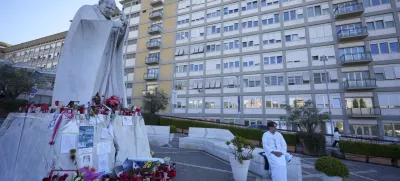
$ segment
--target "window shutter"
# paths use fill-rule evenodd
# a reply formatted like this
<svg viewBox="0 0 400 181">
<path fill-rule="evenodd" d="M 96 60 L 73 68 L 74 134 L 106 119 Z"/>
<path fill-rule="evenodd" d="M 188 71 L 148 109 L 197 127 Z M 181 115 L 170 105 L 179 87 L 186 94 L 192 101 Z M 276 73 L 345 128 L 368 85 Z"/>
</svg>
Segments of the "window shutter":
<svg viewBox="0 0 400 181">
<path fill-rule="evenodd" d="M 384 69 L 384 73 L 385 77 L 387 80 L 391 80 L 395 79 L 393 69 L 392 67 L 385 67 Z"/>
<path fill-rule="evenodd" d="M 384 18 L 383 18 L 385 22 L 388 21 L 393 21 L 393 15 L 391 14 L 389 15 L 385 15 Z"/>
<path fill-rule="evenodd" d="M 221 87 L 221 83 L 220 80 L 216 80 L 215 85 L 216 88 L 220 88 Z"/>
<path fill-rule="evenodd" d="M 337 71 L 331 71 L 330 73 L 329 71 L 330 79 L 331 80 L 338 80 L 338 75 Z"/>
<path fill-rule="evenodd" d="M 198 89 L 202 89 L 203 88 L 203 84 L 202 81 L 199 81 L 198 84 Z"/>
<path fill-rule="evenodd" d="M 210 81 L 207 81 L 205 87 L 207 89 L 211 88 L 210 87 Z"/>
<path fill-rule="evenodd" d="M 175 56 L 179 56 L 180 50 L 181 49 L 176 49 L 175 54 Z"/>
<path fill-rule="evenodd" d="M 394 67 L 395 77 L 398 79 L 400 79 L 400 67 Z"/>
<path fill-rule="evenodd" d="M 377 73 L 384 73 L 384 68 L 382 67 L 376 67 L 378 68 L 374 68 L 374 72 Z"/>
<path fill-rule="evenodd" d="M 303 14 L 303 9 L 301 8 L 302 9 L 297 9 L 296 11 L 297 15 L 302 14 Z"/>
<path fill-rule="evenodd" d="M 322 4 L 321 7 L 321 9 L 329 9 L 329 5 L 327 4 Z"/>
<path fill-rule="evenodd" d="M 310 77 L 308 71 L 307 73 L 303 73 L 303 81 L 310 81 Z"/>
</svg>

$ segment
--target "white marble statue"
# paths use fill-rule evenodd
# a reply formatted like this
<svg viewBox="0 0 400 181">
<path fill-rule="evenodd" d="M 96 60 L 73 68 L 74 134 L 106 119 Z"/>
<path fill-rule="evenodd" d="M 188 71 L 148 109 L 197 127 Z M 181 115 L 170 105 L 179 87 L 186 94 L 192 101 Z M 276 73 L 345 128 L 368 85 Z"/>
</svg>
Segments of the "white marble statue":
<svg viewBox="0 0 400 181">
<path fill-rule="evenodd" d="M 72 22 L 66 38 L 59 62 L 52 102 L 61 101 L 65 106 L 70 101 L 80 101 L 80 104 L 85 104 L 90 101 L 97 93 L 104 98 L 108 98 L 114 95 L 119 96 L 126 107 L 126 100 L 125 87 L 123 79 L 124 70 L 122 53 L 123 45 L 127 24 L 126 16 L 121 13 L 119 18 L 113 19 L 112 16 L 116 8 L 115 0 L 99 0 L 99 5 L 86 5 L 81 7 L 76 14 Z"/>
</svg>

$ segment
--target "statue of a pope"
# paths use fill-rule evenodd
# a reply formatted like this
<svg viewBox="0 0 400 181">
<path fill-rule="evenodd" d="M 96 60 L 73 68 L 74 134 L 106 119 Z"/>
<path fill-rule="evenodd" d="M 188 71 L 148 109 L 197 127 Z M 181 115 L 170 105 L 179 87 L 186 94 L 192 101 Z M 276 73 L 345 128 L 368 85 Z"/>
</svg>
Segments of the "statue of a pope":
<svg viewBox="0 0 400 181">
<path fill-rule="evenodd" d="M 80 104 L 85 104 L 91 100 L 93 96 L 97 93 L 105 98 L 115 95 L 121 98 L 124 105 L 126 106 L 126 100 L 125 87 L 123 79 L 124 69 L 122 52 L 127 23 L 125 15 L 121 12 L 119 18 L 113 19 L 112 16 L 116 8 L 115 0 L 100 0 L 98 5 L 86 5 L 80 8 L 76 14 L 69 29 L 60 58 L 55 84 L 53 96 L 53 105 L 55 101 L 62 101 L 65 105 L 70 101 L 80 101 Z"/>
</svg>

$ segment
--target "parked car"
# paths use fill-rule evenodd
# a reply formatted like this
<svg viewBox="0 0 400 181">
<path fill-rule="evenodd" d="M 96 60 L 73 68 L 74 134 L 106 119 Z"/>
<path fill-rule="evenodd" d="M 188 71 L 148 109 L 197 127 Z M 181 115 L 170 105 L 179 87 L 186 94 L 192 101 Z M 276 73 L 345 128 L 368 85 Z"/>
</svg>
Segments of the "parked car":
<svg viewBox="0 0 400 181">
<path fill-rule="evenodd" d="M 253 124 L 255 125 L 251 125 L 246 128 L 258 129 L 268 131 L 269 130 L 267 126 L 266 125 L 258 124 Z"/>
</svg>

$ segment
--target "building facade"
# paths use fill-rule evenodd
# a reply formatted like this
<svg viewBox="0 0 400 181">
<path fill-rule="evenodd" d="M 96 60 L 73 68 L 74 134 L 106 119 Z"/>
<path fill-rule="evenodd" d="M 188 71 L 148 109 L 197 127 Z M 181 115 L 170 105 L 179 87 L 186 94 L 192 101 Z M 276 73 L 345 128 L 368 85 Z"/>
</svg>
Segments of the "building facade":
<svg viewBox="0 0 400 181">
<path fill-rule="evenodd" d="M 171 107 L 166 112 L 171 115 L 206 119 L 214 121 L 247 125 L 256 124 L 265 124 L 269 120 L 276 121 L 282 129 L 291 129 L 280 117 L 287 115 L 280 105 L 301 105 L 309 99 L 325 111 L 331 110 L 333 124 L 347 135 L 393 139 L 400 139 L 400 57 L 399 49 L 400 25 L 400 0 L 366 0 L 362 1 L 340 0 L 160 0 L 139 1 L 135 0 L 121 1 L 130 22 L 129 35 L 126 45 L 127 86 L 132 96 L 130 101 L 135 105 L 141 105 L 144 93 L 164 90 L 171 98 Z M 331 133 L 332 126 L 329 121 L 323 129 L 326 133 Z M 324 61 L 326 65 L 325 75 Z"/>
</svg>

